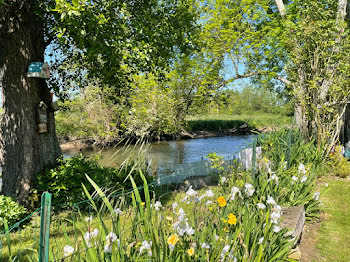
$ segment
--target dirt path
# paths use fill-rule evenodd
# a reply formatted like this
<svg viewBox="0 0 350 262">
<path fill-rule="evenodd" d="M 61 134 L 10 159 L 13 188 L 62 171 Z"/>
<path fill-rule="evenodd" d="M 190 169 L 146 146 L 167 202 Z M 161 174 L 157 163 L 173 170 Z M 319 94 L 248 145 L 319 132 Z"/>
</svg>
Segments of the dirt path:
<svg viewBox="0 0 350 262">
<path fill-rule="evenodd" d="M 306 224 L 303 231 L 302 236 L 299 247 L 301 252 L 301 261 L 304 262 L 308 262 L 319 261 L 319 258 L 317 252 L 317 247 L 316 249 L 318 231 L 319 231 L 322 221 L 322 215 L 320 220 L 317 221 L 317 222 Z"/>
</svg>

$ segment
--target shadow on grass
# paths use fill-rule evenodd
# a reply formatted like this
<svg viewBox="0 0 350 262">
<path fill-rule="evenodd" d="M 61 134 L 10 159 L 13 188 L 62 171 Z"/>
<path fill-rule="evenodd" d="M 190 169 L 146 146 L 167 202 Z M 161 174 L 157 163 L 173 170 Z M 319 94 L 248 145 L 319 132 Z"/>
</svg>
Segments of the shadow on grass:
<svg viewBox="0 0 350 262">
<path fill-rule="evenodd" d="M 221 131 L 239 127 L 246 123 L 245 121 L 241 120 L 188 120 L 187 122 L 189 131 Z"/>
</svg>

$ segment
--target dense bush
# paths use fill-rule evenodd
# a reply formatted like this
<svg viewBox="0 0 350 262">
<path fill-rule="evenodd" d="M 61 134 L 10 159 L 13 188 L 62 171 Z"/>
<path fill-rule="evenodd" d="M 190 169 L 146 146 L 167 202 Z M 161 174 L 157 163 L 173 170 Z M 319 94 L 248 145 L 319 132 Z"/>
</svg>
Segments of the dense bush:
<svg viewBox="0 0 350 262">
<path fill-rule="evenodd" d="M 9 226 L 22 219 L 23 219 L 26 214 L 26 209 L 22 206 L 18 204 L 15 200 L 10 197 L 0 195 L 0 229 L 1 231 L 5 229 L 4 225 L 4 221 L 6 220 Z"/>
<path fill-rule="evenodd" d="M 342 153 L 341 146 L 337 146 L 334 151 L 335 152 L 332 152 L 329 158 L 330 158 L 328 163 L 329 165 L 330 173 L 341 177 L 344 178 L 348 177 L 350 174 L 350 164 L 347 159 L 348 158 L 343 157 Z"/>
<path fill-rule="evenodd" d="M 47 191 L 52 194 L 53 204 L 71 204 L 80 201 L 86 197 L 82 187 L 83 183 L 90 192 L 92 187 L 86 178 L 86 174 L 93 178 L 102 187 L 111 191 L 121 189 L 127 189 L 132 187 L 129 179 L 125 180 L 130 172 L 138 184 L 141 180 L 137 172 L 132 171 L 132 166 L 121 169 L 100 166 L 96 160 L 89 159 L 81 154 L 69 159 L 60 159 L 59 163 L 56 167 L 45 170 L 36 176 L 34 183 L 34 188 L 32 195 L 34 202 L 38 202 L 42 192 Z"/>
</svg>

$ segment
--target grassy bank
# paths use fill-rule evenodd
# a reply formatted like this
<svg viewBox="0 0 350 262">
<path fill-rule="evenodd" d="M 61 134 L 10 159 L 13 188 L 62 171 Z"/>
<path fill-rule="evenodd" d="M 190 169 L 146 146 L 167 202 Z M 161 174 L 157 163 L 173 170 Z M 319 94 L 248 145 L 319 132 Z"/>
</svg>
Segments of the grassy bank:
<svg viewBox="0 0 350 262">
<path fill-rule="evenodd" d="M 328 184 L 327 191 L 321 196 L 322 206 L 324 211 L 323 220 L 319 229 L 316 235 L 317 241 L 315 258 L 311 261 L 324 261 L 345 262 L 350 261 L 350 185 L 350 181 L 346 179 L 331 178 L 327 178 L 322 187 L 326 190 L 326 184 Z"/>
<path fill-rule="evenodd" d="M 293 124 L 294 117 L 282 115 L 272 114 L 257 114 L 255 115 L 218 115 L 220 116 L 213 115 L 191 116 L 187 117 L 187 122 L 189 131 L 197 131 L 201 130 L 212 131 L 225 130 L 238 127 L 246 123 L 251 127 L 259 129 L 263 128 L 267 128 L 271 129 L 274 128 L 278 128 Z"/>
<path fill-rule="evenodd" d="M 246 123 L 250 127 L 247 129 L 257 129 L 261 130 L 265 129 L 269 130 L 278 129 L 287 126 L 291 126 L 294 122 L 294 117 L 276 114 L 262 114 L 243 115 L 199 115 L 186 117 L 185 128 L 187 132 L 206 131 L 212 131 L 216 132 L 227 131 L 233 128 L 238 128 Z M 82 121 L 71 121 L 73 119 L 60 116 L 56 117 L 57 123 L 57 134 L 62 141 L 69 140 L 90 138 L 91 139 L 101 143 L 120 140 L 124 131 L 120 131 L 120 133 L 109 132 L 108 135 L 105 134 L 96 129 L 96 126 L 88 122 Z M 176 131 L 167 130 L 161 135 L 157 134 L 154 138 L 165 138 L 178 137 Z"/>
</svg>

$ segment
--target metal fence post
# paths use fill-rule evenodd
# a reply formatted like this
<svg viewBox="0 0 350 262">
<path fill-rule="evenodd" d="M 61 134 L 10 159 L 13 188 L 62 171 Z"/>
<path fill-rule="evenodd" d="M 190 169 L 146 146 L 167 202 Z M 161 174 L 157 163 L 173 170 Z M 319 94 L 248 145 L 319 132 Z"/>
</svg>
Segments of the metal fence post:
<svg viewBox="0 0 350 262">
<path fill-rule="evenodd" d="M 48 262 L 49 260 L 49 240 L 50 224 L 51 202 L 51 194 L 45 191 L 42 195 L 41 200 L 41 213 L 40 220 L 41 218 L 40 234 L 39 255 L 39 262 Z"/>
<path fill-rule="evenodd" d="M 287 168 L 290 168 L 291 154 L 291 147 L 292 131 L 293 130 L 289 129 L 288 138 L 287 153 Z"/>
</svg>

